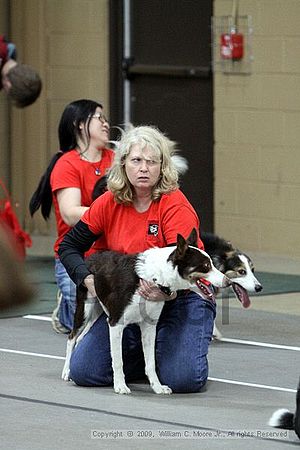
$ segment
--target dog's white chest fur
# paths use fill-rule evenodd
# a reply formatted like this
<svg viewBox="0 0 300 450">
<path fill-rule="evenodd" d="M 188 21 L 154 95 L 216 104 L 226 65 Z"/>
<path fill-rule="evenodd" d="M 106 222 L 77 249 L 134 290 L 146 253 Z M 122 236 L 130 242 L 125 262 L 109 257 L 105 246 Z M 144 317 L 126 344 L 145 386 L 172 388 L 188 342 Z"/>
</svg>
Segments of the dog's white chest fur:
<svg viewBox="0 0 300 450">
<path fill-rule="evenodd" d="M 121 321 L 123 320 L 125 326 L 132 323 L 140 323 L 144 320 L 150 324 L 155 324 L 158 320 L 164 305 L 164 301 L 152 301 L 146 300 L 137 293 L 135 293 L 130 304 L 126 308 L 122 317 Z"/>
<path fill-rule="evenodd" d="M 175 291 L 176 287 L 176 282 L 179 277 L 177 270 L 173 266 L 171 262 L 167 262 L 168 257 L 174 249 L 173 247 L 163 249 L 159 248 L 160 249 L 152 248 L 142 254 L 138 257 L 135 269 L 140 278 L 155 282 L 157 284 L 168 287 Z M 125 326 L 131 323 L 140 323 L 144 321 L 150 324 L 155 324 L 158 320 L 164 305 L 164 301 L 150 301 L 145 299 L 136 292 L 133 297 L 129 305 L 127 305 L 122 318 Z M 183 279 L 180 277 L 180 285 L 182 286 Z"/>
</svg>

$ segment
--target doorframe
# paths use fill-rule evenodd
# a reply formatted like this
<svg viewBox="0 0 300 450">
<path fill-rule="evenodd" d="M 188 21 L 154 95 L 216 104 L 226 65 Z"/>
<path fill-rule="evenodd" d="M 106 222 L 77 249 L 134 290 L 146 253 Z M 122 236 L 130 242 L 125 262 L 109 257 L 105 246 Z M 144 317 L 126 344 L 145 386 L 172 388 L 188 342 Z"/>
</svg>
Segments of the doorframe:
<svg viewBox="0 0 300 450">
<path fill-rule="evenodd" d="M 123 86 L 123 63 L 122 59 L 123 51 L 123 14 L 124 10 L 123 5 L 123 0 L 109 0 L 109 53 L 110 75 L 109 85 L 110 117 L 111 122 L 120 126 L 124 120 L 124 115 L 123 117 L 124 109 Z"/>
</svg>

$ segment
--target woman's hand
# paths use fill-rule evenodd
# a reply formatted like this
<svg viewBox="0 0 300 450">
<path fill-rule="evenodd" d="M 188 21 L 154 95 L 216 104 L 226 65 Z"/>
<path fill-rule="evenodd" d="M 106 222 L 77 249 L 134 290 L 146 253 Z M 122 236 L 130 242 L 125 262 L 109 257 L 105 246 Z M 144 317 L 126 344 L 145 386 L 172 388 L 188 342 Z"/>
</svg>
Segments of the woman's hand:
<svg viewBox="0 0 300 450">
<path fill-rule="evenodd" d="M 140 281 L 140 285 L 138 291 L 138 293 L 142 296 L 147 300 L 152 301 L 166 301 L 175 299 L 177 296 L 177 294 L 175 290 L 170 296 L 162 292 L 161 290 L 155 283 L 146 281 L 146 280 L 141 279 Z"/>
<path fill-rule="evenodd" d="M 85 277 L 83 282 L 86 287 L 93 298 L 97 298 L 97 295 L 95 289 L 94 279 L 94 275 L 92 274 L 91 274 L 86 277 Z"/>
</svg>

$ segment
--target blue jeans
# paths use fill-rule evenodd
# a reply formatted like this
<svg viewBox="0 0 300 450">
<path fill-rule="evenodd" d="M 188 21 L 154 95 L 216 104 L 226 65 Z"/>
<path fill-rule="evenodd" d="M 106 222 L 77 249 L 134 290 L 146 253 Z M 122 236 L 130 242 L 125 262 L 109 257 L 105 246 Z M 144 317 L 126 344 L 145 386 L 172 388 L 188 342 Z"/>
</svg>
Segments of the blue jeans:
<svg viewBox="0 0 300 450">
<path fill-rule="evenodd" d="M 208 375 L 208 365 L 207 356 L 209 344 L 211 340 L 216 311 L 215 302 L 205 300 L 195 293 L 188 291 L 179 295 L 175 300 L 166 302 L 157 326 L 156 345 L 156 362 L 158 375 L 162 384 L 166 384 L 175 392 L 198 392 L 205 385 Z M 103 313 L 83 339 L 79 343 L 73 351 L 70 364 L 70 376 L 77 385 L 86 386 L 105 386 L 112 385 L 113 378 L 109 339 L 109 328 L 106 320 L 107 316 Z M 133 324 L 126 327 L 123 334 L 123 362 L 126 381 L 134 381 L 145 377 L 144 362 L 139 325 Z"/>
<path fill-rule="evenodd" d="M 57 284 L 62 296 L 60 306 L 57 315 L 59 320 L 62 325 L 72 331 L 73 325 L 74 317 L 76 306 L 76 286 L 67 273 L 65 268 L 61 262 L 57 257 L 55 260 L 55 275 Z"/>
</svg>

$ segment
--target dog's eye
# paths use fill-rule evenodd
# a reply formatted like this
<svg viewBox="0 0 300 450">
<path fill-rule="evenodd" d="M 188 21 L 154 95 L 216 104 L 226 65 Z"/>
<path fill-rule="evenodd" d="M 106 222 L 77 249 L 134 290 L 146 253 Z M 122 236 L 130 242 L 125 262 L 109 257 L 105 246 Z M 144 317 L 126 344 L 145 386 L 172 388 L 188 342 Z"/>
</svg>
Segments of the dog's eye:
<svg viewBox="0 0 300 450">
<path fill-rule="evenodd" d="M 238 273 L 241 275 L 246 275 L 246 270 L 242 269 L 241 269 L 237 271 L 239 272 Z"/>
</svg>

